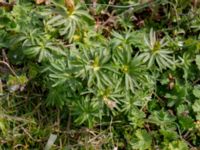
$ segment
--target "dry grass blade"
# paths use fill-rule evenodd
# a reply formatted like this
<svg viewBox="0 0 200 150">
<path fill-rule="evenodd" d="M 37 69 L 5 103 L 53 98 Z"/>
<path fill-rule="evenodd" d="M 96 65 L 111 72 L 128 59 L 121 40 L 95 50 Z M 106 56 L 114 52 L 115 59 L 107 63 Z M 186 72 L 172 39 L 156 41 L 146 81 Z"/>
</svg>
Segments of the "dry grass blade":
<svg viewBox="0 0 200 150">
<path fill-rule="evenodd" d="M 52 146 L 56 140 L 57 139 L 57 135 L 51 134 L 46 145 L 44 150 L 50 150 Z"/>
<path fill-rule="evenodd" d="M 15 116 L 12 116 L 4 114 L 0 114 L 0 119 L 5 119 L 13 121 L 23 122 L 28 123 L 36 124 L 34 121 L 23 118 Z"/>
</svg>

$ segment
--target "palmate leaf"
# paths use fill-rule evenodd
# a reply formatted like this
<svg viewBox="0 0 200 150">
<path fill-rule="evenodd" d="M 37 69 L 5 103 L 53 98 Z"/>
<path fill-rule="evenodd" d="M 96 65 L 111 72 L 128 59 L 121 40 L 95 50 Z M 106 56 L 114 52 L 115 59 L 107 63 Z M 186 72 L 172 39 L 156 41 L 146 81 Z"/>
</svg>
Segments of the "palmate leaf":
<svg viewBox="0 0 200 150">
<path fill-rule="evenodd" d="M 24 54 L 31 58 L 34 58 L 39 55 L 40 51 L 40 47 L 38 46 L 31 46 L 33 47 L 28 47 L 23 50 Z M 40 61 L 39 60 L 39 62 L 40 62 Z"/>
<path fill-rule="evenodd" d="M 66 52 L 64 50 L 61 45 L 56 44 L 53 42 L 49 40 L 48 42 L 46 39 L 44 39 L 41 41 L 40 42 L 38 38 L 35 43 L 34 41 L 34 45 L 27 47 L 25 46 L 23 49 L 24 54 L 31 58 L 35 58 L 36 57 L 38 58 L 38 62 L 40 62 L 44 60 L 50 60 L 50 58 L 52 58 L 57 55 L 62 56 L 66 56 Z"/>
<path fill-rule="evenodd" d="M 113 38 L 111 39 L 110 44 L 113 50 L 114 49 L 120 49 L 120 48 L 132 51 L 132 47 L 145 48 L 145 46 L 143 42 L 143 40 L 144 32 L 140 31 L 141 32 L 134 31 L 130 31 L 119 33 L 115 31 L 113 31 L 112 34 Z"/>
<path fill-rule="evenodd" d="M 1 14 L 0 19 L 0 27 L 1 29 L 7 27 L 5 26 L 10 26 L 8 24 L 12 23 L 11 22 L 11 18 L 5 11 L 1 9 L 0 12 L 0 16 Z"/>
<path fill-rule="evenodd" d="M 127 32 L 126 34 L 121 34 L 114 31 L 112 33 L 113 38 L 114 37 L 111 41 L 112 48 L 115 49 L 116 49 L 116 48 L 121 46 L 123 48 L 129 50 L 127 49 L 131 49 L 131 45 L 133 44 L 132 38 L 133 34 Z"/>
<path fill-rule="evenodd" d="M 69 74 L 61 72 L 60 73 L 57 69 L 56 71 L 50 71 L 49 75 L 49 79 L 54 82 L 49 85 L 48 83 L 48 88 L 49 92 L 46 100 L 47 104 L 47 105 L 60 107 L 61 109 L 64 105 L 68 104 L 68 106 L 71 102 L 73 100 L 77 97 L 78 97 L 83 88 L 81 83 L 76 80 L 73 78 L 69 76 Z"/>
<path fill-rule="evenodd" d="M 165 38 L 158 40 L 156 37 L 156 33 L 155 33 L 152 28 L 150 32 L 149 38 L 146 38 L 145 36 L 144 40 L 148 48 L 144 49 L 139 56 L 141 60 L 145 63 L 147 63 L 148 68 L 152 67 L 155 64 L 157 64 L 160 69 L 172 68 L 173 64 L 174 66 L 173 56 L 173 52 L 171 50 L 167 49 L 167 44 L 168 44 Z"/>
<path fill-rule="evenodd" d="M 66 93 L 66 89 L 65 86 L 56 86 L 58 87 L 54 87 L 49 89 L 49 93 L 46 100 L 46 104 L 52 106 L 57 106 L 61 108 L 66 104 L 67 97 Z"/>
<path fill-rule="evenodd" d="M 100 111 L 99 111 L 101 106 L 100 106 L 98 101 L 91 100 L 88 95 L 85 97 L 81 97 L 75 101 L 73 103 L 71 108 L 72 112 L 72 114 L 76 117 L 75 122 L 77 125 L 86 124 L 87 124 L 89 128 L 93 127 L 95 124 L 96 123 L 100 121 L 102 116 L 102 112 Z"/>
<path fill-rule="evenodd" d="M 103 36 L 101 32 L 96 32 L 95 27 L 96 26 L 91 26 L 86 28 L 82 31 L 84 32 L 80 32 L 74 35 L 73 38 L 74 43 L 78 45 L 82 49 L 88 49 L 94 47 L 92 48 L 100 47 L 98 48 L 102 47 L 107 48 L 109 47 L 108 43 L 109 44 L 107 39 Z"/>
<path fill-rule="evenodd" d="M 176 119 L 175 117 L 170 115 L 169 113 L 164 111 L 165 110 L 160 110 L 162 111 L 153 111 L 149 117 L 148 119 L 150 122 L 155 124 L 159 126 L 163 129 L 169 128 L 167 129 L 172 128 L 172 129 L 177 127 L 176 126 L 174 123 L 174 122 Z"/>
<path fill-rule="evenodd" d="M 69 13 L 66 7 L 63 6 L 55 2 L 52 3 L 55 5 L 55 8 L 51 10 L 50 9 L 52 16 L 51 14 L 51 18 L 47 21 L 47 25 L 50 25 L 55 28 L 59 31 L 60 35 L 64 35 L 71 41 L 74 34 L 75 34 L 76 30 L 82 28 L 86 25 L 86 26 L 90 24 L 91 22 L 93 25 L 93 18 L 89 15 L 87 11 L 83 10 L 80 5 L 77 5 L 73 11 L 74 12 Z"/>
<path fill-rule="evenodd" d="M 143 150 L 149 149 L 151 148 L 152 138 L 150 134 L 149 133 L 148 134 L 146 130 L 142 130 L 138 129 L 139 130 L 136 130 L 135 134 L 135 138 L 133 138 L 133 139 L 130 144 L 131 144 L 132 148 L 132 149 Z"/>
<path fill-rule="evenodd" d="M 140 59 L 139 60 L 136 54 L 133 58 L 131 55 L 131 52 L 127 50 L 121 50 L 123 49 L 114 51 L 114 53 L 113 60 L 115 65 L 119 68 L 119 72 L 121 72 L 121 74 L 120 78 L 124 78 L 122 80 L 122 82 L 124 82 L 125 87 L 128 92 L 129 90 L 133 93 L 135 93 L 135 90 L 140 87 L 140 83 L 144 82 L 142 81 L 147 81 L 146 78 L 147 71 L 146 73 L 145 68 L 145 67 L 142 63 Z"/>
<path fill-rule="evenodd" d="M 81 93 L 81 95 L 90 94 L 94 95 L 93 96 L 93 100 L 100 102 L 102 105 L 103 109 L 107 111 L 106 113 L 109 114 L 111 113 L 112 115 L 116 116 L 117 113 L 121 112 L 121 108 L 119 107 L 124 99 L 125 95 L 124 96 L 123 90 L 120 86 L 119 88 L 120 85 L 116 84 L 117 85 L 111 85 L 102 89 L 100 89 L 97 87 L 88 88 L 88 90 Z"/>
<path fill-rule="evenodd" d="M 151 97 L 149 95 L 149 91 L 145 91 L 143 89 L 139 90 L 136 90 L 136 91 L 133 96 L 131 92 L 130 93 L 126 93 L 125 99 L 122 102 L 122 111 L 126 112 L 124 113 L 127 114 L 132 113 L 132 109 L 133 110 L 136 108 L 134 107 L 142 108 L 147 107 L 148 103 L 151 101 Z"/>
<path fill-rule="evenodd" d="M 36 10 L 35 12 L 34 6 L 30 5 L 26 3 L 23 3 L 19 4 L 14 6 L 16 7 L 13 7 L 13 9 L 11 13 L 11 15 L 13 19 L 17 24 L 18 27 L 17 27 L 16 31 L 23 31 L 25 29 L 30 29 L 30 28 L 32 29 L 37 28 L 37 27 L 42 25 L 42 23 L 38 16 L 37 15 Z"/>
<path fill-rule="evenodd" d="M 43 37 L 44 37 L 43 33 L 39 32 L 39 30 L 37 29 L 32 29 L 34 30 L 30 29 L 28 30 L 26 29 L 22 30 L 21 32 L 17 33 L 11 37 L 9 38 L 11 38 L 10 43 L 11 47 L 19 44 L 23 47 L 28 47 L 34 45 L 35 45 L 36 42 L 38 38 Z"/>
<path fill-rule="evenodd" d="M 168 144 L 170 141 L 178 139 L 179 137 L 176 131 L 168 129 L 160 129 L 159 131 L 164 137 L 164 142 L 162 142 Z"/>
<path fill-rule="evenodd" d="M 194 112 L 200 113 L 200 100 L 196 100 L 194 104 L 192 106 Z"/>
<path fill-rule="evenodd" d="M 171 142 L 163 149 L 166 150 L 188 150 L 188 146 L 187 145 L 184 141 L 178 140 Z"/>
<path fill-rule="evenodd" d="M 194 119 L 193 121 L 192 117 L 188 116 L 179 116 L 178 119 L 179 123 L 182 128 L 186 130 L 189 129 L 193 128 L 195 126 L 194 123 Z"/>
<path fill-rule="evenodd" d="M 168 98 L 168 103 L 166 104 L 170 107 L 174 106 L 174 105 L 176 106 L 182 103 L 186 100 L 187 92 L 187 87 L 180 84 L 181 83 L 176 82 L 176 84 L 171 92 L 167 93 L 166 93 L 165 97 Z"/>
<path fill-rule="evenodd" d="M 194 87 L 193 92 L 193 93 L 196 98 L 200 98 L 200 85 L 198 85 Z"/>
<path fill-rule="evenodd" d="M 73 67 L 78 69 L 79 70 L 75 73 L 76 77 L 79 77 L 83 79 L 83 80 L 87 80 L 88 87 L 95 85 L 100 88 L 111 85 L 113 84 L 112 80 L 110 77 L 111 74 L 112 76 L 112 72 L 116 72 L 112 65 L 108 64 L 111 60 L 110 52 L 106 49 L 104 48 L 100 48 L 96 47 L 98 48 L 86 49 L 82 49 L 82 51 L 78 51 L 72 55 L 76 58 L 72 61 L 71 60 L 71 64 Z"/>
<path fill-rule="evenodd" d="M 178 116 L 182 116 L 184 114 L 188 114 L 189 113 L 189 109 L 187 105 L 182 104 L 178 106 L 177 109 L 177 114 Z"/>
<path fill-rule="evenodd" d="M 46 68 L 48 71 L 50 79 L 54 82 L 53 83 L 52 87 L 57 87 L 55 86 L 63 85 L 67 83 L 67 81 L 71 82 L 75 81 L 75 80 L 72 75 L 73 71 L 68 68 L 67 64 L 64 60 L 60 59 L 60 60 L 51 61 L 50 66 L 47 68 Z"/>
<path fill-rule="evenodd" d="M 139 108 L 135 106 L 136 107 L 132 107 L 132 108 L 128 114 L 128 121 L 129 119 L 131 126 L 132 124 L 134 128 L 141 127 L 143 127 L 144 126 L 146 114 L 141 110 L 137 109 Z"/>
<path fill-rule="evenodd" d="M 200 99 L 196 100 L 192 106 L 193 111 L 196 113 L 196 120 L 200 120 Z"/>
<path fill-rule="evenodd" d="M 196 114 L 196 119 L 199 120 L 200 120 L 200 86 L 198 85 L 199 86 L 195 86 L 193 90 L 193 94 L 196 95 L 194 96 L 198 98 L 194 103 L 192 106 L 193 110 Z"/>
<path fill-rule="evenodd" d="M 42 32 L 38 29 L 37 28 L 32 30 L 33 29 L 28 30 L 26 29 L 18 33 L 11 37 L 10 44 L 11 45 L 10 48 L 15 49 L 17 45 L 18 46 L 20 45 L 24 55 L 30 58 L 37 58 L 38 62 L 42 62 L 44 60 L 48 60 L 53 57 L 56 56 L 66 56 L 66 53 L 62 45 L 53 39 L 50 39 L 50 36 L 44 32 Z"/>
</svg>

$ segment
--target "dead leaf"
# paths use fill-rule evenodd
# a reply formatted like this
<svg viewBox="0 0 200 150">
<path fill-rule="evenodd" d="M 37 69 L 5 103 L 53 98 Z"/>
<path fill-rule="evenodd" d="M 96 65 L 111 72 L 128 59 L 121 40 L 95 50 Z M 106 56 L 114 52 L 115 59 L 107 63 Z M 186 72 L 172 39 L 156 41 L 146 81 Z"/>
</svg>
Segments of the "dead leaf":
<svg viewBox="0 0 200 150">
<path fill-rule="evenodd" d="M 105 96 L 104 95 L 103 99 L 106 105 L 111 109 L 113 109 L 117 107 L 117 106 L 116 102 L 109 99 Z"/>
</svg>

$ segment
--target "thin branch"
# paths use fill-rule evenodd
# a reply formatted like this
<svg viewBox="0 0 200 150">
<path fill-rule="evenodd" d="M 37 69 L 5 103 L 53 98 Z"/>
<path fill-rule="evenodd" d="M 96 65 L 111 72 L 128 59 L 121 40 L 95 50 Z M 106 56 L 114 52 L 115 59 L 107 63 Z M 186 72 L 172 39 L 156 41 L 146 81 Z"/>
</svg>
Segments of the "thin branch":
<svg viewBox="0 0 200 150">
<path fill-rule="evenodd" d="M 8 58 L 6 54 L 5 49 L 2 49 L 3 62 L 4 60 L 5 62 L 9 63 Z"/>
<path fill-rule="evenodd" d="M 192 84 L 193 85 L 197 84 L 200 80 L 200 79 L 195 80 Z"/>
<path fill-rule="evenodd" d="M 21 128 L 28 137 L 32 140 L 36 142 L 41 142 L 43 140 L 39 139 L 34 139 L 28 131 L 23 127 L 21 127 Z"/>
<path fill-rule="evenodd" d="M 8 63 L 4 61 L 0 61 L 0 64 L 3 64 L 4 65 L 9 69 L 12 74 L 18 78 L 17 74 L 15 72 Z"/>
</svg>

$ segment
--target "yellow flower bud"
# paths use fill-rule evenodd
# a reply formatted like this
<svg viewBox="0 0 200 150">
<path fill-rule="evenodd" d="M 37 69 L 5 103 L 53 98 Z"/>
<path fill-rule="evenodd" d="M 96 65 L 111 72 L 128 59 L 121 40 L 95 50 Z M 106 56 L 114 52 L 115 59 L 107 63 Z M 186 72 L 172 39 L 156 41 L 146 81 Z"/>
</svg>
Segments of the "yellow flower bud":
<svg viewBox="0 0 200 150">
<path fill-rule="evenodd" d="M 74 35 L 73 38 L 74 41 L 79 41 L 80 40 L 80 36 L 78 35 Z"/>
</svg>

